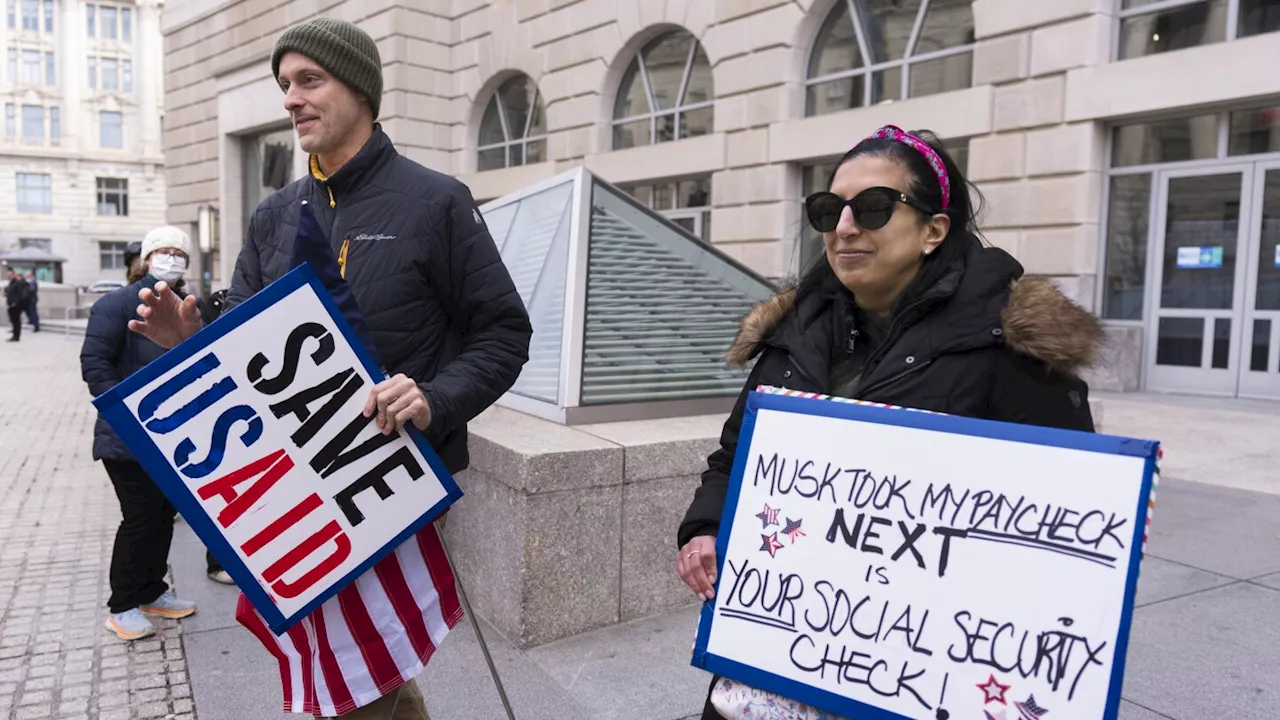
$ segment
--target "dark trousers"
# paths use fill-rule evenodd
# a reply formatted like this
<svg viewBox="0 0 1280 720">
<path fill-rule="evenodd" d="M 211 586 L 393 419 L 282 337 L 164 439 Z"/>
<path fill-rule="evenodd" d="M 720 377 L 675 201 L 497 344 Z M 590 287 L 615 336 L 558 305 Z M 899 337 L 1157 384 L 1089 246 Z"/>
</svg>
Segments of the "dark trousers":
<svg viewBox="0 0 1280 720">
<path fill-rule="evenodd" d="M 107 605 L 112 613 L 123 612 L 154 601 L 169 588 L 164 580 L 173 533 L 176 510 L 139 463 L 104 460 L 104 465 L 115 489 L 123 517 L 116 535 L 109 573 L 111 594 Z"/>
<path fill-rule="evenodd" d="M 720 676 L 714 674 L 710 685 L 701 720 L 724 720 L 723 716 L 718 713 L 714 707 L 711 700 L 711 695 Z"/>
<path fill-rule="evenodd" d="M 34 301 L 30 301 L 26 310 L 26 313 L 28 320 L 33 326 L 33 331 L 38 332 L 40 326 L 39 321 L 39 317 L 37 309 L 37 303 Z"/>
<path fill-rule="evenodd" d="M 206 556 L 207 574 L 213 574 L 224 569 L 213 554 L 206 549 Z"/>
<path fill-rule="evenodd" d="M 21 318 L 24 308 L 23 306 L 8 306 L 8 315 L 12 328 L 12 338 L 16 340 L 20 339 L 22 323 Z"/>
</svg>

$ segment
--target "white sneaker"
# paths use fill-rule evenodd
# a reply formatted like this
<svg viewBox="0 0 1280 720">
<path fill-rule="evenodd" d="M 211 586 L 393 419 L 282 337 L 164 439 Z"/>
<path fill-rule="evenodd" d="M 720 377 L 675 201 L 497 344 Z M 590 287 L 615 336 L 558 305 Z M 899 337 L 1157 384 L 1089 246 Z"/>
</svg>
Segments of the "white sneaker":
<svg viewBox="0 0 1280 720">
<path fill-rule="evenodd" d="M 214 582 L 226 585 L 235 585 L 235 581 L 226 570 L 219 570 L 208 574 L 208 578 Z"/>
<path fill-rule="evenodd" d="M 169 619 L 179 619 L 187 617 L 195 613 L 197 608 L 195 603 L 177 598 L 170 589 L 150 603 L 142 605 L 139 609 L 142 613 Z"/>
<path fill-rule="evenodd" d="M 155 628 L 137 607 L 121 613 L 111 613 L 105 623 L 105 629 L 114 632 L 121 640 L 132 641 L 147 637 L 155 634 Z"/>
</svg>

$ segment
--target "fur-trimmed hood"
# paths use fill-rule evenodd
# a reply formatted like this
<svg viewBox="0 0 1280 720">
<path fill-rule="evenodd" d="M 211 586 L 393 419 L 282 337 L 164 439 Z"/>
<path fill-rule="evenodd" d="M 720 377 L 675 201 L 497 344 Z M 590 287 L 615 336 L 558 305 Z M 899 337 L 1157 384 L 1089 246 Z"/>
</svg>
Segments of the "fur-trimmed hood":
<svg viewBox="0 0 1280 720">
<path fill-rule="evenodd" d="M 1075 303 L 1046 278 L 1031 276 L 1014 281 L 1001 317 L 1004 344 L 1018 353 L 1039 360 L 1053 371 L 1075 376 L 1083 369 L 1093 364 L 1102 342 L 1103 332 L 1098 318 Z M 740 368 L 762 351 L 765 342 L 794 306 L 797 291 L 793 288 L 776 294 L 770 299 L 755 306 L 742 321 L 737 335 L 726 356 L 727 363 Z"/>
</svg>

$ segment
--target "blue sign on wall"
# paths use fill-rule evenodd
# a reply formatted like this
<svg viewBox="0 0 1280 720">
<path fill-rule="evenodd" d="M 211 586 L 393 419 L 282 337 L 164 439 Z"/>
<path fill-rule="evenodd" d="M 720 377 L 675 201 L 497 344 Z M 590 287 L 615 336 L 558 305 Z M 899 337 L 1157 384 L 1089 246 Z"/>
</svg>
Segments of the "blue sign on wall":
<svg viewBox="0 0 1280 720">
<path fill-rule="evenodd" d="M 1191 247 L 1181 247 L 1177 248 L 1176 267 L 1180 269 L 1217 269 L 1223 267 L 1224 246 L 1193 246 Z"/>
</svg>

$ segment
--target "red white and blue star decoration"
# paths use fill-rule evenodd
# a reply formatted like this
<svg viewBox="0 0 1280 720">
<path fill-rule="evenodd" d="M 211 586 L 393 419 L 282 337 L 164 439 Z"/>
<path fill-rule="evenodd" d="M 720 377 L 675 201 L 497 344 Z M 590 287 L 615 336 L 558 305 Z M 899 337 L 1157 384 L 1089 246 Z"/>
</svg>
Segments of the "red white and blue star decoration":
<svg viewBox="0 0 1280 720">
<path fill-rule="evenodd" d="M 780 532 L 790 538 L 792 546 L 794 545 L 797 539 L 806 535 L 801 528 L 802 520 L 794 520 L 788 517 L 784 529 Z"/>
<path fill-rule="evenodd" d="M 984 710 L 985 720 L 1007 720 L 1007 709 L 1000 709 L 997 714 L 992 714 L 990 711 Z"/>
<path fill-rule="evenodd" d="M 1026 701 L 1013 703 L 1021 715 L 1021 720 L 1041 720 L 1048 712 L 1048 710 L 1038 705 L 1035 700 L 1034 695 L 1030 695 Z"/>
<path fill-rule="evenodd" d="M 762 521 L 762 529 L 766 529 L 771 525 L 778 525 L 777 517 L 781 509 L 772 508 L 766 503 L 763 511 L 755 516 Z"/>
<path fill-rule="evenodd" d="M 1012 686 L 1002 684 L 991 674 L 988 680 L 975 686 L 984 693 L 984 704 L 989 704 L 995 702 L 1006 705 L 1008 704 L 1005 698 L 1005 694 Z"/>
<path fill-rule="evenodd" d="M 778 540 L 778 533 L 774 533 L 771 535 L 762 535 L 763 542 L 760 550 L 768 552 L 772 557 L 776 556 L 776 551 L 783 548 L 783 546 Z"/>
</svg>

